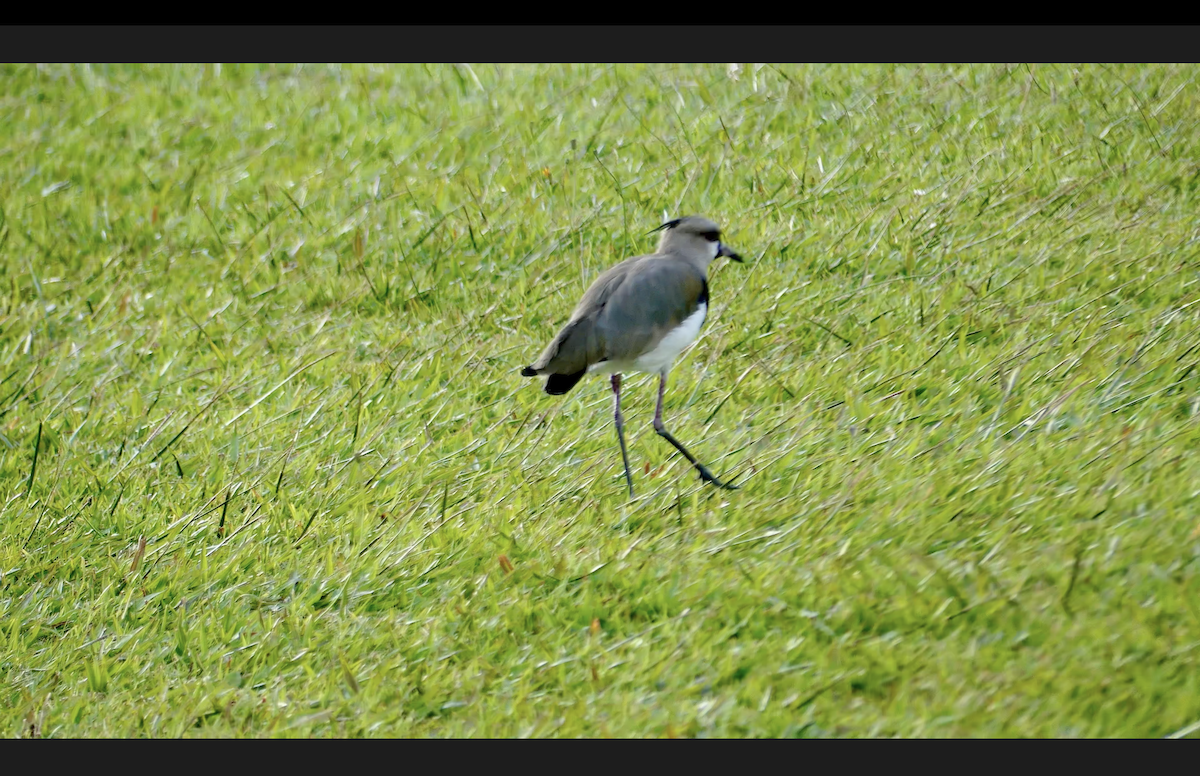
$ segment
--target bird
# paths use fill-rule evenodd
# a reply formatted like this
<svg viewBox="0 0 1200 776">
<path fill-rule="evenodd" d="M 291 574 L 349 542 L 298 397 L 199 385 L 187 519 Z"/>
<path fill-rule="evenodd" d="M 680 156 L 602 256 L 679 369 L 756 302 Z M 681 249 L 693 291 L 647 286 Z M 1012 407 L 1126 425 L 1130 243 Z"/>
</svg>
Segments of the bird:
<svg viewBox="0 0 1200 776">
<path fill-rule="evenodd" d="M 631 257 L 603 272 L 587 289 L 571 316 L 536 361 L 520 370 L 523 377 L 546 376 L 545 393 L 556 396 L 566 394 L 589 372 L 609 373 L 613 398 L 613 414 L 630 498 L 634 497 L 620 404 L 622 374 L 633 371 L 659 375 L 658 394 L 653 425 L 656 433 L 677 449 L 698 472 L 702 481 L 727 490 L 739 488 L 716 477 L 666 429 L 662 416 L 668 373 L 681 352 L 697 338 L 709 310 L 708 266 L 719 256 L 744 264 L 743 258 L 721 241 L 721 230 L 715 222 L 703 216 L 693 215 L 667 221 L 647 234 L 661 233 L 656 253 Z"/>
</svg>

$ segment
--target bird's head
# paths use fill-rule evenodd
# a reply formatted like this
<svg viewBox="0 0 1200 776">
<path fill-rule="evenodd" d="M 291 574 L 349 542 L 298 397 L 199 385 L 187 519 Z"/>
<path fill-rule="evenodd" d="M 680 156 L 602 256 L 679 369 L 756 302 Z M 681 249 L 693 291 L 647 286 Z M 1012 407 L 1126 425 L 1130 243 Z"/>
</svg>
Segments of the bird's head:
<svg viewBox="0 0 1200 776">
<path fill-rule="evenodd" d="M 662 232 L 658 252 L 679 254 L 699 263 L 704 267 L 717 257 L 723 256 L 742 263 L 742 258 L 722 242 L 720 230 L 716 223 L 702 216 L 694 215 L 671 220 L 654 230 Z"/>
</svg>

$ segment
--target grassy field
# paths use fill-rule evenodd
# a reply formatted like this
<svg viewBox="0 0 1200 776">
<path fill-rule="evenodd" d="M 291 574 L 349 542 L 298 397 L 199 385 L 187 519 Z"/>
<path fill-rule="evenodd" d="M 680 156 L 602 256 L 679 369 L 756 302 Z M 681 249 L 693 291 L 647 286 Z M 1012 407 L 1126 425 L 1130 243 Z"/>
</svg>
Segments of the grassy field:
<svg viewBox="0 0 1200 776">
<path fill-rule="evenodd" d="M 1200 736 L 1200 97 L 1195 66 L 226 67 L 2 66 L 0 110 L 0 724 L 8 736 Z M 714 217 L 747 264 L 714 264 L 709 324 L 673 372 L 666 422 L 717 475 L 735 477 L 742 491 L 713 490 L 652 429 L 654 378 L 631 377 L 624 405 L 638 499 L 627 499 L 605 380 L 593 376 L 561 399 L 520 376 L 603 267 L 656 244 L 648 229 L 687 212 Z"/>
</svg>

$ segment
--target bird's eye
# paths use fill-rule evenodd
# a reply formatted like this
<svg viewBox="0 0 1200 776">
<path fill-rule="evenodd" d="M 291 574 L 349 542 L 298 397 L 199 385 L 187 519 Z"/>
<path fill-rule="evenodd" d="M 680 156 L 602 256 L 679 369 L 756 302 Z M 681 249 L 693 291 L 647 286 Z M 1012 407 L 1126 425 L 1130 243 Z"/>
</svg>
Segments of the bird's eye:
<svg viewBox="0 0 1200 776">
<path fill-rule="evenodd" d="M 710 231 L 702 234 L 704 239 L 710 242 L 714 242 L 718 241 L 720 236 L 718 231 Z"/>
</svg>

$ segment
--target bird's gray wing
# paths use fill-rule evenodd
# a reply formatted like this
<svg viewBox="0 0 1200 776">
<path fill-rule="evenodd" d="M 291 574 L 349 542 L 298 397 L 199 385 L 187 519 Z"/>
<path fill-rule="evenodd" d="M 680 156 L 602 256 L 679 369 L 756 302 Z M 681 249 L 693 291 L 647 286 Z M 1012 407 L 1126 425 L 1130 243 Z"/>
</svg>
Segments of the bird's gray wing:
<svg viewBox="0 0 1200 776">
<path fill-rule="evenodd" d="M 604 342 L 596 325 L 603 310 L 614 293 L 623 285 L 634 266 L 651 257 L 638 256 L 619 263 L 601 274 L 587 290 L 572 314 L 571 319 L 548 345 L 538 359 L 528 369 L 539 374 L 562 374 L 569 375 L 583 372 L 591 365 L 605 359 Z"/>
<path fill-rule="evenodd" d="M 624 282 L 612 291 L 598 318 L 599 338 L 604 344 L 602 360 L 632 360 L 652 349 L 665 335 L 680 325 L 707 297 L 707 286 L 704 273 L 689 262 L 663 257 L 654 257 L 631 268 Z"/>
</svg>

